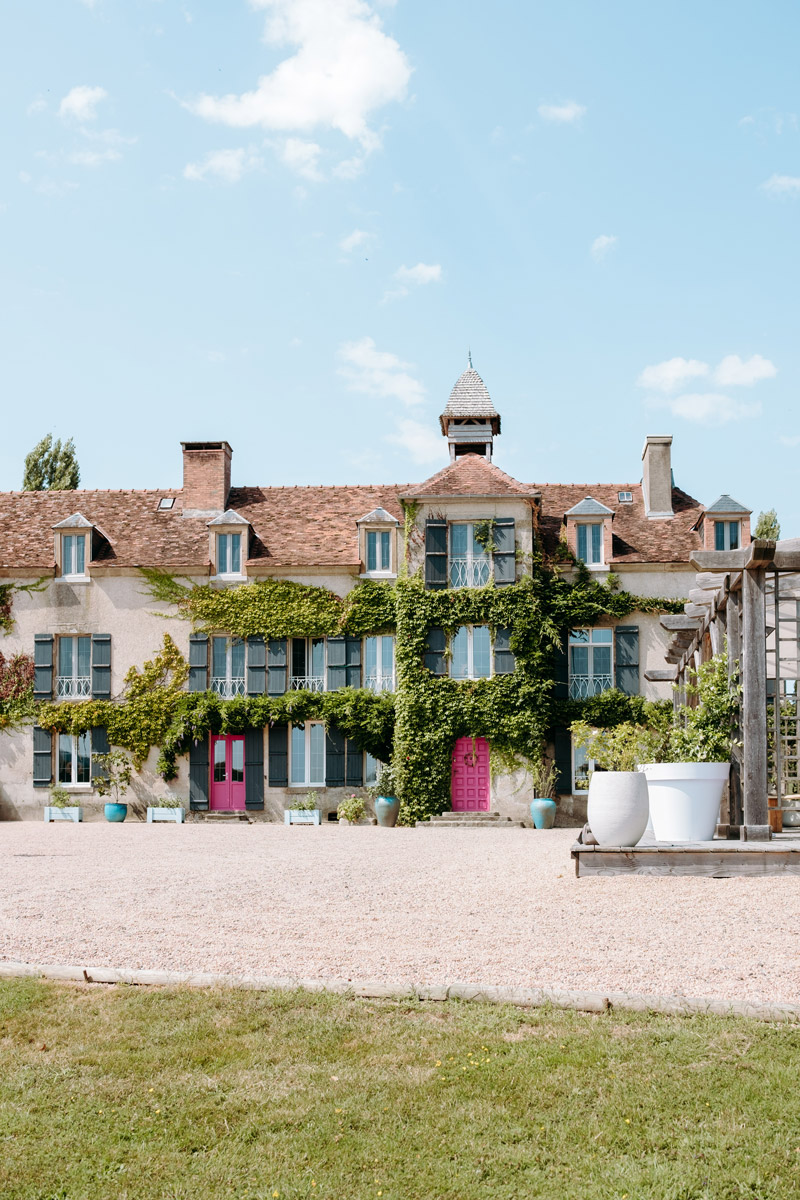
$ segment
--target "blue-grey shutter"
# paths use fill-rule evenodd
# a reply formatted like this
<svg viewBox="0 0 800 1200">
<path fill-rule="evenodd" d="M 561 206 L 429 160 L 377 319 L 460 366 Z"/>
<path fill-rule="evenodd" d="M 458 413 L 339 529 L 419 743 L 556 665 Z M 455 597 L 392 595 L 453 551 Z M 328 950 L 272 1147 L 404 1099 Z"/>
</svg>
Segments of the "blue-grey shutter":
<svg viewBox="0 0 800 1200">
<path fill-rule="evenodd" d="M 513 518 L 497 518 L 494 522 L 494 546 L 493 559 L 494 579 L 495 585 L 506 585 L 515 583 L 516 571 L 515 538 L 515 522 Z"/>
<path fill-rule="evenodd" d="M 205 734 L 199 739 L 191 743 L 189 756 L 190 806 L 191 811 L 203 811 L 209 809 L 209 785 L 210 781 L 209 764 L 209 735 Z"/>
<path fill-rule="evenodd" d="M 325 744 L 325 783 L 327 787 L 341 787 L 345 785 L 345 739 L 343 734 L 335 728 L 326 729 Z"/>
<path fill-rule="evenodd" d="M 53 696 L 53 671 L 54 639 L 53 635 L 41 634 L 34 636 L 34 700 L 51 700 Z"/>
<path fill-rule="evenodd" d="M 53 773 L 53 736 L 51 732 L 38 726 L 33 726 L 33 788 L 46 788 L 51 786 Z"/>
<path fill-rule="evenodd" d="M 208 690 L 208 635 L 200 633 L 190 634 L 189 643 L 189 692 L 203 692 Z M 206 746 L 206 758 L 209 751 Z"/>
<path fill-rule="evenodd" d="M 91 639 L 91 679 L 92 697 L 98 699 L 110 699 L 111 695 L 111 634 L 94 634 Z"/>
<path fill-rule="evenodd" d="M 572 755 L 571 736 L 569 730 L 564 726 L 555 728 L 553 732 L 554 750 L 554 759 L 557 775 L 556 790 L 558 794 L 572 794 L 573 787 L 572 780 Z"/>
<path fill-rule="evenodd" d="M 268 774 L 270 787 L 288 787 L 288 727 L 284 725 L 275 725 L 270 728 L 268 746 Z"/>
<path fill-rule="evenodd" d="M 561 633 L 561 646 L 554 649 L 553 654 L 553 677 L 555 682 L 554 699 L 569 699 L 569 661 L 568 657 L 569 631 L 564 629 Z"/>
<path fill-rule="evenodd" d="M 443 520 L 427 520 L 426 524 L 425 541 L 425 587 L 431 589 L 442 589 L 447 587 L 447 522 Z"/>
<path fill-rule="evenodd" d="M 263 636 L 252 636 L 247 639 L 247 695 L 264 695 L 266 687 L 266 646 Z"/>
<path fill-rule="evenodd" d="M 246 810 L 264 810 L 264 729 L 250 729 L 246 730 L 244 736 L 245 770 L 245 796 Z"/>
<path fill-rule="evenodd" d="M 363 753 L 353 740 L 347 738 L 346 745 L 346 782 L 348 787 L 359 787 L 363 786 Z"/>
<path fill-rule="evenodd" d="M 513 673 L 516 665 L 514 655 L 510 648 L 510 630 L 506 628 L 496 629 L 494 644 L 494 671 L 496 675 Z"/>
<path fill-rule="evenodd" d="M 361 686 L 361 639 L 356 637 L 348 637 L 346 640 L 346 679 L 347 685 L 357 688 Z"/>
<path fill-rule="evenodd" d="M 91 730 L 91 751 L 93 760 L 96 755 L 108 755 L 111 749 L 107 735 L 107 730 L 103 727 L 93 727 Z M 92 781 L 96 777 L 108 777 L 108 770 L 104 767 L 96 767 L 92 760 L 91 773 Z"/>
<path fill-rule="evenodd" d="M 443 629 L 431 626 L 427 632 L 427 648 L 424 658 L 424 665 L 433 675 L 444 676 L 447 672 L 447 665 L 445 652 L 447 647 L 446 635 Z"/>
<path fill-rule="evenodd" d="M 343 637 L 328 637 L 327 642 L 327 691 L 333 691 L 347 684 L 347 639 Z"/>
<path fill-rule="evenodd" d="M 282 695 L 286 693 L 287 687 L 287 639 L 269 639 L 267 650 L 267 686 L 269 695 Z"/>
<path fill-rule="evenodd" d="M 615 677 L 616 687 L 626 695 L 638 695 L 640 691 L 639 678 L 639 628 L 632 626 L 618 626 L 615 630 Z"/>
</svg>

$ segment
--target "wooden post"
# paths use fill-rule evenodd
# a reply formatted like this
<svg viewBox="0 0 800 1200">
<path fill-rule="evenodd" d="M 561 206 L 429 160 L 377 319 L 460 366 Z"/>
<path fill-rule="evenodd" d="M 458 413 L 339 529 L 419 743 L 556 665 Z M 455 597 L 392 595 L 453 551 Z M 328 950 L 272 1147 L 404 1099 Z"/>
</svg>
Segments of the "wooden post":
<svg viewBox="0 0 800 1200">
<path fill-rule="evenodd" d="M 743 749 L 742 780 L 744 819 L 742 834 L 749 840 L 768 840 L 770 836 L 768 818 L 767 791 L 767 724 L 765 596 L 766 570 L 760 566 L 743 571 L 742 591 L 741 663 L 743 692 L 742 705 Z"/>
<path fill-rule="evenodd" d="M 730 687 L 738 689 L 740 681 L 741 632 L 741 591 L 728 593 L 727 605 L 725 610 L 728 645 L 728 673 Z M 732 754 L 729 784 L 730 830 L 732 834 L 738 833 L 743 822 L 741 769 L 742 753 L 740 746 L 735 746 Z M 742 714 L 740 701 L 738 726 L 736 732 L 737 740 L 741 740 L 742 732 Z"/>
</svg>

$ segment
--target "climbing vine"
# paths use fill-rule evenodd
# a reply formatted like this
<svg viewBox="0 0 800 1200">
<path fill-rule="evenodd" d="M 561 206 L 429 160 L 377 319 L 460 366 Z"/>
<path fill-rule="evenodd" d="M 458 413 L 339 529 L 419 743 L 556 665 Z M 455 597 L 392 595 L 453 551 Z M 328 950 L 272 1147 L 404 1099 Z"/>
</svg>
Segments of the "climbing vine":
<svg viewBox="0 0 800 1200">
<path fill-rule="evenodd" d="M 0 651 L 0 730 L 9 730 L 32 719 L 35 709 L 33 694 L 34 666 L 33 659 L 21 653 L 7 659 Z"/>
<path fill-rule="evenodd" d="M 43 591 L 49 582 L 47 578 L 41 578 L 32 583 L 24 584 L 10 582 L 0 584 L 0 628 L 6 635 L 12 632 L 15 624 L 13 614 L 13 601 L 15 593 L 31 593 Z"/>
</svg>

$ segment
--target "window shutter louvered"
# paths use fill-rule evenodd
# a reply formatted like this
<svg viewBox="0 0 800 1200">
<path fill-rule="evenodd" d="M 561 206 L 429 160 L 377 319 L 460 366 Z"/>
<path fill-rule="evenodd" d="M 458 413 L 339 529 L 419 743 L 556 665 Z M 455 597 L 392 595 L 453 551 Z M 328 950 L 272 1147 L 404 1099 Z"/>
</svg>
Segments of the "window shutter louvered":
<svg viewBox="0 0 800 1200">
<path fill-rule="evenodd" d="M 497 629 L 495 634 L 494 649 L 494 674 L 512 674 L 515 669 L 515 657 L 510 648 L 510 629 Z"/>
<path fill-rule="evenodd" d="M 53 696 L 53 669 L 54 639 L 52 635 L 42 634 L 34 636 L 34 700 L 51 700 Z"/>
<path fill-rule="evenodd" d="M 639 678 L 639 627 L 618 626 L 615 630 L 615 677 L 616 687 L 626 695 L 638 695 L 640 691 Z"/>
<path fill-rule="evenodd" d="M 189 692 L 205 692 L 208 688 L 208 636 L 204 634 L 190 634 L 189 645 Z M 208 752 L 206 747 L 206 759 Z"/>
<path fill-rule="evenodd" d="M 267 648 L 267 686 L 269 695 L 284 695 L 287 689 L 287 639 L 270 639 Z"/>
<path fill-rule="evenodd" d="M 347 684 L 347 639 L 343 637 L 328 637 L 327 642 L 327 662 L 328 668 L 327 691 L 333 691 Z"/>
<path fill-rule="evenodd" d="M 105 755 L 110 753 L 111 748 L 108 740 L 106 728 L 102 727 L 93 727 L 91 730 L 91 746 L 92 760 L 91 772 L 92 782 L 97 777 L 108 778 L 108 770 L 104 767 L 96 767 L 94 763 L 94 757 L 98 755 Z"/>
<path fill-rule="evenodd" d="M 569 699 L 569 662 L 568 655 L 569 631 L 564 629 L 561 633 L 561 646 L 554 649 L 553 654 L 553 677 L 555 682 L 554 699 Z"/>
<path fill-rule="evenodd" d="M 346 640 L 346 679 L 347 685 L 357 688 L 361 686 L 361 638 L 348 637 Z"/>
<path fill-rule="evenodd" d="M 572 794 L 573 789 L 572 776 L 572 755 L 571 736 L 569 730 L 564 726 L 555 728 L 553 732 L 554 752 L 554 759 L 557 775 L 556 790 L 558 794 Z"/>
<path fill-rule="evenodd" d="M 425 587 L 431 589 L 442 589 L 447 587 L 447 522 L 443 520 L 427 520 L 426 524 L 425 543 Z"/>
<path fill-rule="evenodd" d="M 353 740 L 347 738 L 346 745 L 346 782 L 348 787 L 359 787 L 363 786 L 364 779 L 363 762 L 363 753 Z"/>
<path fill-rule="evenodd" d="M 264 810 L 264 729 L 251 729 L 246 730 L 244 736 L 245 758 L 245 804 L 247 810 Z"/>
<path fill-rule="evenodd" d="M 327 787 L 341 787 L 345 785 L 345 739 L 343 734 L 335 728 L 326 729 L 325 744 L 325 782 Z"/>
<path fill-rule="evenodd" d="M 446 654 L 447 641 L 444 629 L 433 627 L 427 631 L 427 648 L 424 658 L 424 665 L 433 675 L 440 676 L 446 675 L 447 671 Z"/>
<path fill-rule="evenodd" d="M 514 583 L 516 574 L 515 535 L 515 522 L 513 518 L 497 518 L 494 523 L 494 544 L 493 561 L 494 581 L 496 585 L 506 585 Z"/>
<path fill-rule="evenodd" d="M 203 811 L 209 809 L 209 735 L 205 734 L 202 738 L 191 743 L 189 755 L 190 807 L 191 811 Z"/>
<path fill-rule="evenodd" d="M 288 725 L 275 725 L 270 728 L 268 738 L 268 781 L 270 787 L 288 787 Z"/>
<path fill-rule="evenodd" d="M 51 731 L 33 726 L 33 788 L 51 787 L 53 770 L 53 739 Z"/>
<path fill-rule="evenodd" d="M 99 699 L 110 699 L 111 695 L 111 634 L 94 634 L 91 640 L 91 679 L 92 697 Z"/>
<path fill-rule="evenodd" d="M 266 687 L 266 646 L 263 636 L 252 636 L 247 639 L 247 695 L 264 695 Z M 263 750 L 262 752 L 262 766 L 263 764 Z"/>
</svg>

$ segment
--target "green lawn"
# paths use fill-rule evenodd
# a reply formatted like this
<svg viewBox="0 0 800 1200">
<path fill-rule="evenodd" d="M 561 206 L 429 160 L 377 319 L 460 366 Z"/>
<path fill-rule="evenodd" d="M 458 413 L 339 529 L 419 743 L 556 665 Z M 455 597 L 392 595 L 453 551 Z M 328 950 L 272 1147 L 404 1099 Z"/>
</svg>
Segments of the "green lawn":
<svg viewBox="0 0 800 1200">
<path fill-rule="evenodd" d="M 33 1200 L 247 1197 L 409 1200 L 549 1197 L 582 1200 L 682 1200 L 800 1196 L 800 1028 L 730 1019 L 601 1016 L 456 1003 L 372 1002 L 303 993 L 264 993 L 83 987 L 27 981 L 0 981 L 0 1197 Z"/>
</svg>

